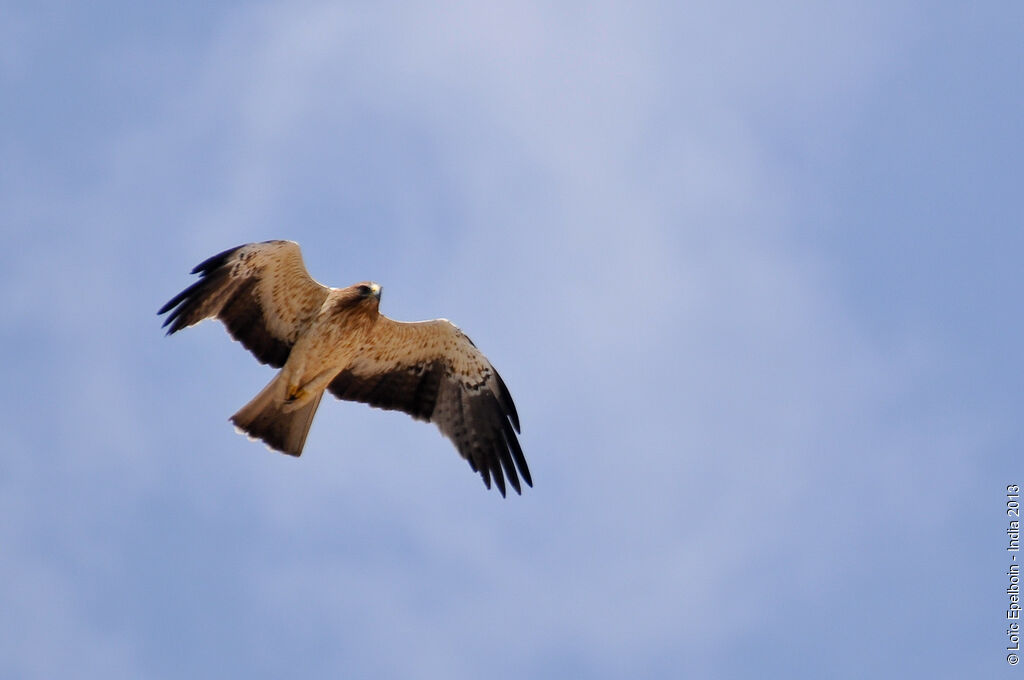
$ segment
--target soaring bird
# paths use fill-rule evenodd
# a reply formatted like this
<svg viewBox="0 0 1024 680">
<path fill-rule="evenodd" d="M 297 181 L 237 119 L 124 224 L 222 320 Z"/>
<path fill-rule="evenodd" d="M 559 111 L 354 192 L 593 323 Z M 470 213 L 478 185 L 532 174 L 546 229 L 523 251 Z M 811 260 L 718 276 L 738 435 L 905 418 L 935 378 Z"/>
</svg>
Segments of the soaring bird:
<svg viewBox="0 0 1024 680">
<path fill-rule="evenodd" d="M 490 489 L 492 479 L 504 497 L 506 479 L 515 491 L 521 494 L 520 477 L 532 487 L 532 479 L 517 436 L 520 426 L 516 409 L 505 383 L 486 357 L 458 327 L 444 319 L 401 323 L 379 313 L 381 286 L 368 281 L 340 289 L 323 286 L 308 274 L 297 242 L 278 240 L 237 246 L 208 258 L 191 270 L 201 278 L 166 303 L 157 314 L 168 314 L 163 324 L 169 335 L 209 318 L 221 319 L 231 336 L 249 350 L 260 362 L 281 369 L 260 393 L 230 418 L 238 430 L 283 453 L 299 457 L 325 389 L 340 399 L 362 402 L 378 408 L 403 411 L 416 419 L 435 423 Z"/>
</svg>

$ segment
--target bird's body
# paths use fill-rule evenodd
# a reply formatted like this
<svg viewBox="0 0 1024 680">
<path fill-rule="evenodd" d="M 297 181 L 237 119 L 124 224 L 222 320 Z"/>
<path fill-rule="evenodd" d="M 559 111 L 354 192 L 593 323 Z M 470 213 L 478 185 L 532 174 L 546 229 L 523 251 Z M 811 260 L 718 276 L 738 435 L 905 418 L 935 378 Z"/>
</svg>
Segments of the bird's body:
<svg viewBox="0 0 1024 680">
<path fill-rule="evenodd" d="M 231 335 L 263 362 L 281 369 L 272 381 L 231 419 L 239 430 L 286 454 L 300 456 L 314 415 L 325 390 L 342 399 L 363 402 L 379 408 L 405 411 L 415 418 L 434 422 L 490 487 L 492 477 L 504 496 L 506 476 L 515 491 L 520 492 L 519 476 L 533 484 L 516 435 L 519 430 L 518 416 L 507 388 L 487 359 L 457 327 L 443 319 L 411 323 L 395 321 L 379 313 L 380 286 L 367 282 L 341 289 L 324 287 L 307 274 L 298 245 L 288 241 L 271 241 L 232 248 L 205 261 L 192 270 L 202 278 L 163 306 L 170 334 L 208 318 L 222 319 Z"/>
</svg>

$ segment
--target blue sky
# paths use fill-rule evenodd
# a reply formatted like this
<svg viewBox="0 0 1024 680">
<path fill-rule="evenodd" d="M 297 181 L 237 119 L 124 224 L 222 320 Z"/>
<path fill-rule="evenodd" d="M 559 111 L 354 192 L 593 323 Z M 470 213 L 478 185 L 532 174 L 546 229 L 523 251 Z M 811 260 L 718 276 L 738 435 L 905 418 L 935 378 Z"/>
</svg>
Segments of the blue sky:
<svg viewBox="0 0 1024 680">
<path fill-rule="evenodd" d="M 176 3 L 11 3 L 0 9 L 0 222 L 7 245 L 0 253 L 1 336 L 9 383 L 0 428 L 0 676 L 21 678 L 342 677 L 990 677 L 1011 672 L 1005 660 L 1006 484 L 1022 482 L 1020 271 L 1023 101 L 1020 3 L 661 3 Z M 287 459 L 237 435 L 226 420 L 272 377 L 213 322 L 165 339 L 154 311 L 187 284 L 192 265 L 232 245 L 271 238 L 299 240 L 312 275 L 337 286 L 372 278 L 383 285 L 382 311 L 399 320 L 446 317 L 460 324 L 502 372 L 518 404 L 535 489 L 504 500 L 485 488 L 434 429 L 398 415 L 325 399 L 300 460 Z"/>
</svg>

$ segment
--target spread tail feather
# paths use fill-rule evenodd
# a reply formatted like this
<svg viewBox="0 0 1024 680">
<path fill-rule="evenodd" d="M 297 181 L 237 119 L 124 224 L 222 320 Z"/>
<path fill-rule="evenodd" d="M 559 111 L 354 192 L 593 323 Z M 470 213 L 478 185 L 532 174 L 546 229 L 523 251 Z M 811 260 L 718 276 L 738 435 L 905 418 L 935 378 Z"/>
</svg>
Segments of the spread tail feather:
<svg viewBox="0 0 1024 680">
<path fill-rule="evenodd" d="M 253 438 L 260 439 L 273 449 L 289 455 L 300 456 L 314 416 L 323 395 L 323 390 L 306 405 L 294 410 L 284 411 L 285 403 L 278 397 L 284 393 L 277 383 L 282 378 L 280 372 L 260 393 L 234 415 L 230 419 L 239 431 Z"/>
</svg>

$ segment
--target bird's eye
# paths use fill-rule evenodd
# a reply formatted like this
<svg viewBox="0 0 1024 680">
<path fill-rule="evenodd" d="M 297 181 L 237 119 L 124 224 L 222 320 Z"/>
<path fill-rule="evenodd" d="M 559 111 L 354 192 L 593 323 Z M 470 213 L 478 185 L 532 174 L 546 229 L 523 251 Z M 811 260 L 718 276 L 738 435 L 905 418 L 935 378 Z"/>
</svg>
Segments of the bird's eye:
<svg viewBox="0 0 1024 680">
<path fill-rule="evenodd" d="M 368 286 L 364 285 L 360 285 L 358 288 L 359 295 L 364 296 L 370 296 L 371 290 Z"/>
</svg>

